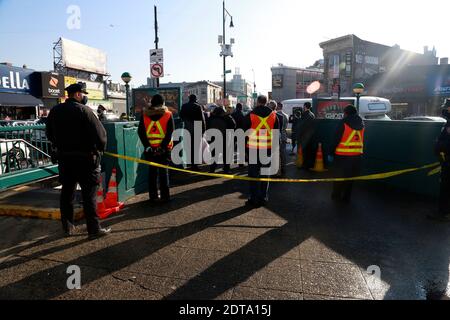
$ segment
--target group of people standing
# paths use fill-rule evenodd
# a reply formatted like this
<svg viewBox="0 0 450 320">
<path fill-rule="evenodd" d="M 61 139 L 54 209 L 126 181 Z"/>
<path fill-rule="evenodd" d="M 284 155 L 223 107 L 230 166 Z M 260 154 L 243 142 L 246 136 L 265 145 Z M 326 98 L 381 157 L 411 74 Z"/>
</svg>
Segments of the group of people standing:
<svg viewBox="0 0 450 320">
<path fill-rule="evenodd" d="M 225 174 L 229 174 L 236 150 L 235 142 L 225 137 L 231 131 L 241 129 L 245 132 L 254 132 L 246 141 L 246 161 L 248 165 L 248 176 L 252 178 L 259 178 L 263 176 L 263 169 L 270 167 L 272 163 L 268 164 L 260 159 L 260 153 L 256 152 L 257 159 L 248 162 L 249 150 L 264 150 L 268 157 L 272 157 L 273 137 L 273 130 L 280 130 L 279 148 L 280 166 L 277 174 L 270 174 L 280 176 L 284 175 L 287 161 L 287 152 L 289 115 L 283 112 L 282 104 L 269 100 L 264 96 L 258 97 L 255 108 L 248 114 L 244 115 L 242 105 L 238 105 L 235 111 L 231 114 L 222 107 L 218 106 L 212 106 L 212 112 L 206 116 L 203 107 L 197 103 L 196 95 L 191 95 L 187 104 L 183 105 L 180 114 L 184 127 L 190 134 L 190 155 L 187 159 L 188 166 L 193 170 L 199 170 L 198 166 L 202 161 L 202 145 L 206 130 L 215 129 L 223 135 L 223 170 Z M 150 106 L 145 110 L 139 126 L 139 136 L 145 148 L 145 153 L 148 160 L 165 165 L 169 164 L 170 153 L 173 147 L 172 134 L 174 129 L 173 116 L 164 106 L 164 99 L 159 95 L 154 95 Z M 343 177 L 351 177 L 356 176 L 360 173 L 364 144 L 364 123 L 354 106 L 350 105 L 345 109 L 345 117 L 339 126 L 333 148 L 339 173 Z M 305 158 L 305 169 L 314 166 L 316 146 L 313 140 L 315 132 L 315 117 L 311 109 L 311 103 L 305 103 L 300 120 L 294 124 L 293 139 L 304 150 Z M 168 170 L 151 166 L 149 180 L 150 201 L 170 202 Z M 269 183 L 264 181 L 251 181 L 250 186 L 250 196 L 247 204 L 253 206 L 261 206 L 266 204 L 268 200 Z M 353 183 L 349 181 L 335 183 L 332 199 L 338 201 L 350 202 Z M 218 159 L 213 148 L 213 162 L 210 166 L 210 172 L 215 173 L 219 164 Z M 161 199 L 159 199 L 157 184 L 158 179 Z M 201 130 L 201 134 L 194 131 Z"/>
<path fill-rule="evenodd" d="M 51 142 L 54 150 L 52 158 L 59 164 L 60 181 L 62 185 L 60 202 L 62 223 L 66 236 L 70 236 L 75 232 L 73 200 L 77 184 L 81 185 L 84 210 L 90 240 L 110 234 L 111 230 L 102 228 L 96 211 L 96 194 L 100 179 L 100 165 L 102 153 L 106 150 L 107 138 L 105 129 L 98 118 L 86 105 L 88 93 L 82 84 L 75 84 L 66 88 L 69 98 L 66 102 L 54 107 L 49 114 L 47 124 L 47 137 Z M 190 96 L 188 104 L 183 106 L 180 115 L 186 128 L 194 138 L 196 125 L 202 130 L 201 139 L 208 127 L 221 131 L 241 129 L 252 132 L 246 143 L 246 151 L 263 150 L 270 156 L 274 144 L 272 131 L 280 129 L 281 168 L 286 164 L 286 145 L 288 140 L 287 129 L 289 118 L 283 111 L 283 106 L 262 96 L 258 96 L 255 108 L 247 115 L 243 114 L 242 106 L 238 105 L 235 112 L 231 114 L 221 107 L 216 106 L 209 117 L 205 118 L 204 110 L 197 102 L 195 96 Z M 146 160 L 168 166 L 174 145 L 172 137 L 175 127 L 173 114 L 165 106 L 164 98 L 157 93 L 143 112 L 137 132 L 145 149 Z M 345 118 L 339 123 L 335 136 L 331 159 L 335 163 L 341 177 L 354 177 L 360 174 L 364 149 L 364 141 L 365 129 L 364 122 L 353 105 L 345 107 Z M 441 161 L 441 190 L 438 213 L 430 215 L 430 218 L 441 221 L 450 221 L 450 98 L 443 106 L 442 115 L 448 120 L 436 144 L 436 153 Z M 152 202 L 170 202 L 169 177 L 168 170 L 151 166 L 149 170 L 149 197 Z M 300 123 L 295 125 L 294 138 L 299 146 L 307 151 L 314 132 L 314 115 L 311 111 L 311 105 L 307 103 L 303 108 Z M 246 205 L 254 207 L 264 206 L 268 200 L 269 182 L 256 180 L 250 182 L 250 195 Z M 333 200 L 348 202 L 351 196 L 352 181 L 335 183 L 332 196 Z M 265 176 L 263 169 L 270 165 L 258 159 L 248 163 L 248 177 L 259 178 Z M 235 151 L 235 146 L 224 146 L 225 153 Z M 213 163 L 210 168 L 211 173 L 215 171 L 218 163 Z M 223 170 L 228 173 L 231 167 L 226 162 Z M 196 162 L 192 162 L 192 168 L 197 169 Z"/>
<path fill-rule="evenodd" d="M 241 129 L 246 132 L 250 129 L 258 129 L 255 137 L 250 137 L 246 144 L 246 149 L 264 149 L 270 152 L 272 147 L 271 139 L 273 130 L 281 128 L 282 158 L 282 172 L 286 163 L 285 147 L 287 143 L 287 134 L 288 116 L 282 112 L 282 106 L 274 102 L 269 102 L 265 96 L 260 96 L 257 100 L 257 105 L 248 115 L 244 115 L 242 105 L 238 104 L 235 111 L 231 113 L 221 106 L 214 105 L 210 107 L 211 113 L 207 114 L 203 108 L 198 102 L 196 95 L 191 95 L 188 102 L 182 106 L 179 115 L 184 124 L 184 129 L 190 134 L 190 150 L 185 150 L 188 155 L 186 161 L 190 170 L 199 170 L 199 166 L 202 162 L 202 145 L 206 130 L 213 129 L 218 130 L 224 138 L 222 159 L 221 163 L 213 148 L 212 154 L 213 162 L 208 170 L 213 174 L 217 169 L 219 164 L 223 163 L 223 173 L 229 174 L 236 150 L 235 142 L 225 138 L 230 131 Z M 163 108 L 164 103 L 163 96 L 155 95 L 150 104 L 145 110 L 138 129 L 140 139 L 145 148 L 146 158 L 150 161 L 165 165 L 169 163 L 169 155 L 173 147 L 172 137 L 173 131 L 173 116 L 168 117 L 169 111 Z M 166 202 L 170 200 L 168 177 L 168 169 L 151 167 L 149 175 L 149 186 L 150 200 Z M 250 183 L 250 196 L 248 204 L 259 207 L 268 201 L 268 183 Z M 262 161 L 258 160 L 254 163 L 248 163 L 249 176 L 256 178 L 261 177 Z M 158 179 L 159 183 L 160 199 L 157 190 Z M 259 130 L 261 124 L 264 124 L 263 130 Z M 194 132 L 199 129 L 202 132 Z M 207 141 L 211 143 L 215 141 Z"/>
</svg>

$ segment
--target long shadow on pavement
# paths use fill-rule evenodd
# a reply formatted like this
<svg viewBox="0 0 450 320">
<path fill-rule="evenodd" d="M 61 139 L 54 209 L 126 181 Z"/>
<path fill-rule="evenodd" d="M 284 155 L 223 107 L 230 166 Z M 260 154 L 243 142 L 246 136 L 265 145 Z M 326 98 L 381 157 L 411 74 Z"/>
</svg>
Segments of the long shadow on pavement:
<svg viewBox="0 0 450 320">
<path fill-rule="evenodd" d="M 168 296 L 165 299 L 214 299 L 240 284 L 245 283 L 261 270 L 308 239 L 314 239 L 325 247 L 307 248 L 301 251 L 301 257 L 304 261 L 303 280 L 307 288 L 291 288 L 293 291 L 321 295 L 368 299 L 430 299 L 443 297 L 449 281 L 450 230 L 447 226 L 423 221 L 423 211 L 415 212 L 423 203 L 417 202 L 412 195 L 399 192 L 392 194 L 381 191 L 377 194 L 357 191 L 353 200 L 358 204 L 348 206 L 336 204 L 329 200 L 329 186 L 319 184 L 305 188 L 303 186 L 272 187 L 273 192 L 271 201 L 270 210 L 289 222 L 280 228 L 266 233 L 215 263 Z M 296 221 L 298 225 L 297 239 L 286 241 L 286 233 Z M 380 267 L 381 279 L 377 279 L 367 273 L 370 266 Z M 251 257 L 251 261 L 234 274 L 229 272 L 235 269 L 237 261 L 247 261 Z M 292 200 L 294 194 L 298 194 L 298 198 L 302 203 Z M 262 248 L 266 248 L 263 254 L 255 255 Z M 355 270 L 351 265 L 357 265 L 360 270 Z M 195 292 L 200 296 L 191 296 Z M 292 275 L 292 281 L 297 276 Z"/>
<path fill-rule="evenodd" d="M 214 299 L 239 285 L 244 284 L 273 262 L 312 239 L 325 247 L 300 249 L 301 268 L 295 264 L 288 266 L 292 272 L 288 281 L 276 279 L 290 288 L 284 290 L 302 293 L 333 296 L 382 299 L 396 298 L 413 299 L 438 298 L 448 284 L 448 273 L 450 250 L 447 244 L 450 237 L 449 227 L 422 222 L 420 208 L 424 205 L 410 196 L 399 192 L 394 195 L 383 192 L 376 194 L 363 188 L 356 190 L 353 205 L 340 207 L 329 200 L 329 186 L 321 185 L 272 185 L 272 201 L 268 209 L 286 221 L 285 225 L 260 235 L 215 263 L 170 294 L 165 299 Z M 194 221 L 157 233 L 128 240 L 73 260 L 62 265 L 47 269 L 0 288 L 0 292 L 11 293 L 15 289 L 31 284 L 46 286 L 46 274 L 60 274 L 65 277 L 65 265 L 81 265 L 102 264 L 106 267 L 84 275 L 82 283 L 87 284 L 127 267 L 145 258 L 153 253 L 182 239 L 247 213 L 249 209 L 242 207 Z M 182 192 L 180 202 L 170 206 L 158 208 L 152 215 L 161 215 L 201 201 L 206 201 L 243 188 L 243 184 L 231 181 L 225 183 Z M 372 265 L 380 266 L 382 283 L 380 288 L 370 286 L 371 278 L 365 275 L 366 268 Z M 40 294 L 39 299 L 50 299 L 69 291 L 62 285 L 56 287 L 52 285 Z M 112 222 L 115 224 L 130 218 L 146 218 L 138 212 L 139 204 L 130 210 L 136 212 Z M 319 278 L 310 277 L 315 273 Z"/>
</svg>

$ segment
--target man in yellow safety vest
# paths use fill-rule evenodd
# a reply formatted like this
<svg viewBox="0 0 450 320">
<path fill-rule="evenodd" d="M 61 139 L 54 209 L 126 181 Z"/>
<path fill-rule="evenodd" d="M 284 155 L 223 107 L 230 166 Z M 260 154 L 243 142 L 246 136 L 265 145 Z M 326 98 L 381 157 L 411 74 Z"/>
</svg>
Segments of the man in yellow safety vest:
<svg viewBox="0 0 450 320">
<path fill-rule="evenodd" d="M 244 121 L 244 126 L 246 130 L 251 130 L 251 133 L 248 139 L 247 146 L 249 159 L 248 175 L 252 178 L 261 178 L 262 169 L 271 165 L 271 163 L 265 165 L 260 158 L 260 151 L 264 151 L 268 157 L 272 155 L 273 142 L 273 130 L 279 129 L 279 122 L 276 113 L 267 106 L 267 97 L 263 96 L 257 97 L 257 106 L 253 109 L 251 113 L 247 115 Z M 250 197 L 247 203 L 247 205 L 254 207 L 259 207 L 265 205 L 268 201 L 269 182 L 261 182 L 250 182 Z M 252 160 L 252 155 L 256 157 Z"/>
<path fill-rule="evenodd" d="M 335 136 L 336 137 L 333 149 L 336 156 L 336 165 L 338 172 L 338 177 L 343 178 L 350 178 L 360 175 L 364 150 L 364 143 L 365 127 L 363 119 L 359 116 L 356 108 L 352 105 L 348 105 L 344 111 L 344 118 L 340 123 Z M 334 183 L 332 198 L 336 201 L 350 202 L 352 192 L 353 182 L 351 181 L 347 181 L 345 182 L 338 182 Z"/>
<path fill-rule="evenodd" d="M 164 98 L 158 94 L 151 99 L 151 105 L 146 108 L 140 121 L 138 132 L 141 141 L 144 146 L 146 159 L 152 162 L 164 165 L 168 165 L 171 152 L 173 148 L 173 144 L 172 135 L 175 127 L 172 113 L 164 105 Z M 164 203 L 170 201 L 169 180 L 168 170 L 151 166 L 149 169 L 149 194 L 150 202 L 160 201 Z M 160 200 L 158 192 L 158 175 L 159 176 Z"/>
</svg>

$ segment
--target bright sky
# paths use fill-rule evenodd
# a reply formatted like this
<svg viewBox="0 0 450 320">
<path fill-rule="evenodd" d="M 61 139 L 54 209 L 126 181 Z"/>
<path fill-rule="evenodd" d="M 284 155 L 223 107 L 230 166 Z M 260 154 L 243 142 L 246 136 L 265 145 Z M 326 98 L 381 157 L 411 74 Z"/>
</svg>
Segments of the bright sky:
<svg viewBox="0 0 450 320">
<path fill-rule="evenodd" d="M 104 50 L 108 55 L 108 67 L 114 81 L 119 81 L 122 71 L 132 72 L 134 86 L 145 84 L 149 71 L 149 49 L 154 47 L 153 6 L 158 5 L 160 30 L 160 45 L 165 51 L 165 67 L 167 76 L 162 82 L 209 80 L 221 81 L 222 61 L 219 55 L 218 35 L 222 33 L 222 0 L 36 0 L 0 0 L 0 62 L 13 62 L 17 67 L 25 64 L 36 70 L 52 70 L 52 44 L 61 36 Z M 450 0 L 409 1 L 389 0 L 366 1 L 356 0 L 329 0 L 315 1 L 293 0 L 226 0 L 227 11 L 233 15 L 235 28 L 229 30 L 227 21 L 227 37 L 235 37 L 234 58 L 228 58 L 228 69 L 239 68 L 248 81 L 253 82 L 252 68 L 255 70 L 258 92 L 271 91 L 271 66 L 281 63 L 292 66 L 306 67 L 323 57 L 319 42 L 352 33 L 363 39 L 388 45 L 400 44 L 401 48 L 423 53 L 423 46 L 435 46 L 439 57 L 450 57 L 450 44 L 448 33 Z M 69 16 L 66 12 L 69 5 L 78 5 L 81 10 L 81 30 L 69 30 L 66 25 Z"/>
</svg>

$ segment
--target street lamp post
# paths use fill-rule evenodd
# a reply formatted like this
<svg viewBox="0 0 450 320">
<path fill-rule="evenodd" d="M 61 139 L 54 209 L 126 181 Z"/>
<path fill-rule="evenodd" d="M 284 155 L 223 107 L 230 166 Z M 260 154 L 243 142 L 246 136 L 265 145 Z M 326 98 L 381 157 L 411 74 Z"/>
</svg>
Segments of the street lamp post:
<svg viewBox="0 0 450 320">
<path fill-rule="evenodd" d="M 231 18 L 230 27 L 230 28 L 234 28 L 233 18 L 230 13 L 226 10 L 225 3 L 225 1 L 223 1 L 223 28 L 222 47 L 222 51 L 221 55 L 223 55 L 223 68 L 224 84 L 223 89 L 224 87 L 224 93 L 223 95 L 224 101 L 227 97 L 227 90 L 226 85 L 227 87 L 226 80 L 226 58 L 229 54 L 226 51 L 226 25 L 225 27 L 226 22 L 226 18 L 227 14 Z"/>
<path fill-rule="evenodd" d="M 129 96 L 129 83 L 131 82 L 132 78 L 132 77 L 129 72 L 124 72 L 121 77 L 125 84 L 126 90 L 126 104 L 127 116 L 129 119 L 130 115 L 130 111 Z"/>
<path fill-rule="evenodd" d="M 365 91 L 365 87 L 363 83 L 356 83 L 353 87 L 353 91 L 357 98 L 357 106 L 356 106 L 359 113 L 360 100 L 360 97 L 363 92 Z"/>
</svg>

